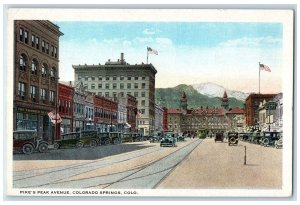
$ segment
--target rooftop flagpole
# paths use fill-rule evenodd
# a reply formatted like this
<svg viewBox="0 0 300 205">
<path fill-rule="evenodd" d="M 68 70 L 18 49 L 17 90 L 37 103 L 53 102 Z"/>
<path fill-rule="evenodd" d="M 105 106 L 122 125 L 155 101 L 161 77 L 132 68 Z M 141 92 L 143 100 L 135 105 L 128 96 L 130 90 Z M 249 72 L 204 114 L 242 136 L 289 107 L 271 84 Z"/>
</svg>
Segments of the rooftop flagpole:
<svg viewBox="0 0 300 205">
<path fill-rule="evenodd" d="M 260 94 L 260 61 L 259 64 L 259 93 L 257 94 Z"/>
</svg>

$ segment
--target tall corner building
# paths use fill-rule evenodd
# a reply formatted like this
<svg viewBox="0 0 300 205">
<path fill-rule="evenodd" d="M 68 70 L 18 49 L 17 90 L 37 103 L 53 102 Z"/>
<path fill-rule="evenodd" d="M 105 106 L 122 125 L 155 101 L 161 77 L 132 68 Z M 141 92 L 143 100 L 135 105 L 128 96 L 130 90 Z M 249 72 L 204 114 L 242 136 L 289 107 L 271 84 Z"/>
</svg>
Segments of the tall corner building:
<svg viewBox="0 0 300 205">
<path fill-rule="evenodd" d="M 107 97 L 116 98 L 119 96 L 123 97 L 128 94 L 134 96 L 138 102 L 137 108 L 138 108 L 137 122 L 138 128 L 138 132 L 148 135 L 154 131 L 155 119 L 155 76 L 157 71 L 152 64 L 140 64 L 130 65 L 125 61 L 123 52 L 121 54 L 121 58 L 114 62 L 109 60 L 103 65 L 100 64 L 96 65 L 72 65 L 75 72 L 75 83 L 82 81 L 85 88 L 94 93 L 100 95 Z"/>
<path fill-rule="evenodd" d="M 55 110 L 57 97 L 57 87 L 59 72 L 59 37 L 63 35 L 58 26 L 47 20 L 16 20 L 14 23 L 14 74 L 13 123 L 13 130 L 36 130 L 39 137 L 42 137 L 50 142 L 54 139 L 54 127 L 49 118 L 48 113 Z"/>
</svg>

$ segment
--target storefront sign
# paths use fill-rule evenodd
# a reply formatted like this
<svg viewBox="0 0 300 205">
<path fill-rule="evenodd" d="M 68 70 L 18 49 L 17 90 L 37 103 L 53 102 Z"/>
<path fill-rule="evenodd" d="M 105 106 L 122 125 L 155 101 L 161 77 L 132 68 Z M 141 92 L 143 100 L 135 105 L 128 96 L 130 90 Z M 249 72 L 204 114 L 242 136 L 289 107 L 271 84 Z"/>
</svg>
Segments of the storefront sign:
<svg viewBox="0 0 300 205">
<path fill-rule="evenodd" d="M 42 110 L 37 110 L 26 108 L 17 107 L 17 111 L 20 112 L 32 113 L 42 115 L 47 115 L 47 112 Z"/>
</svg>

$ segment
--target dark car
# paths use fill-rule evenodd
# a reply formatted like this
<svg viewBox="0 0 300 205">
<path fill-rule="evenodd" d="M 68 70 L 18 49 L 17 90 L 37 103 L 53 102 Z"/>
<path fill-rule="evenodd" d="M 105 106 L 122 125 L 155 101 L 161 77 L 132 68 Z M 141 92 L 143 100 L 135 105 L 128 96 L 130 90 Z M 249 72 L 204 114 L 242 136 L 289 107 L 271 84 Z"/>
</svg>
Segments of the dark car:
<svg viewBox="0 0 300 205">
<path fill-rule="evenodd" d="M 177 146 L 177 140 L 175 136 L 176 135 L 174 135 L 171 133 L 164 133 L 164 134 L 160 142 L 160 146 L 162 147 L 166 146 L 170 146 L 174 147 Z"/>
<path fill-rule="evenodd" d="M 239 133 L 239 139 L 245 141 L 249 141 L 251 138 L 251 133 Z"/>
<path fill-rule="evenodd" d="M 161 132 L 154 132 L 153 135 L 149 136 L 149 138 L 148 139 L 150 143 L 153 143 L 160 142 L 162 134 Z"/>
<path fill-rule="evenodd" d="M 280 138 L 280 133 L 278 132 L 261 132 L 261 145 L 266 146 L 274 146 L 276 141 L 278 141 Z"/>
<path fill-rule="evenodd" d="M 34 130 L 19 130 L 13 132 L 13 151 L 16 152 L 22 152 L 25 154 L 31 154 L 34 150 L 38 150 L 40 152 L 46 152 L 48 149 L 48 142 L 45 141 L 41 138 L 37 138 L 37 132 Z"/>
<path fill-rule="evenodd" d="M 132 134 L 130 133 L 123 133 L 122 138 L 121 136 L 121 140 L 122 144 L 124 142 L 132 142 L 133 140 Z"/>
<path fill-rule="evenodd" d="M 238 143 L 239 136 L 237 132 L 228 132 L 228 136 L 227 134 L 228 138 L 228 143 L 229 147 L 231 145 L 237 145 Z"/>
<path fill-rule="evenodd" d="M 74 147 L 81 148 L 85 146 L 95 147 L 96 146 L 100 144 L 100 141 L 96 131 L 92 131 L 88 130 L 90 131 L 73 132 L 61 135 L 61 139 L 59 140 L 55 140 L 54 144 L 54 148 L 56 149 L 64 147 Z"/>
<path fill-rule="evenodd" d="M 215 134 L 215 142 L 219 141 L 223 142 L 224 140 L 224 133 L 220 132 L 219 132 Z"/>
<path fill-rule="evenodd" d="M 261 138 L 262 140 L 262 135 L 260 134 L 261 133 L 256 131 L 252 133 L 250 141 L 253 143 L 258 144 L 260 144 Z"/>
<path fill-rule="evenodd" d="M 122 133 L 118 132 L 110 132 L 109 135 L 110 143 L 116 145 L 114 144 L 118 144 L 121 143 L 122 135 Z"/>
</svg>

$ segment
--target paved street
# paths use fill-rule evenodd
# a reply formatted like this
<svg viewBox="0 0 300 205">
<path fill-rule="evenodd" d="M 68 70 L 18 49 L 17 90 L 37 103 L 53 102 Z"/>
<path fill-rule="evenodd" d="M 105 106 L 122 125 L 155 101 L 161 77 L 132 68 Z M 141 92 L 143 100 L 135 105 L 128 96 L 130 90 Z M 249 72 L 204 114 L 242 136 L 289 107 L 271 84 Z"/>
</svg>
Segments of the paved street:
<svg viewBox="0 0 300 205">
<path fill-rule="evenodd" d="M 15 155 L 14 158 L 20 160 L 14 160 L 14 178 L 13 187 L 18 188 L 40 187 L 43 188 L 91 188 L 95 189 L 99 188 L 104 189 L 132 188 L 136 189 L 167 188 L 222 188 L 226 187 L 239 188 L 281 188 L 281 155 L 282 151 L 274 148 L 240 142 L 238 146 L 230 146 L 226 143 L 215 142 L 211 139 L 200 140 L 198 139 L 186 139 L 186 142 L 179 142 L 177 147 L 160 147 L 158 143 L 141 142 L 118 145 L 111 145 L 103 147 L 63 150 L 53 150 L 46 154 L 35 153 L 31 156 L 31 160 L 21 160 L 22 157 L 30 157 L 23 155 Z M 55 156 L 46 161 L 32 159 L 39 155 L 46 158 L 53 152 Z M 247 145 L 247 165 L 243 165 L 244 161 L 244 145 Z M 86 160 L 79 156 L 86 155 L 90 153 L 91 157 Z M 140 148 L 128 151 L 127 146 Z M 52 159 L 57 158 L 60 153 L 64 160 Z M 110 152 L 110 156 L 103 155 L 105 150 Z M 77 152 L 72 157 L 68 154 Z"/>
</svg>

